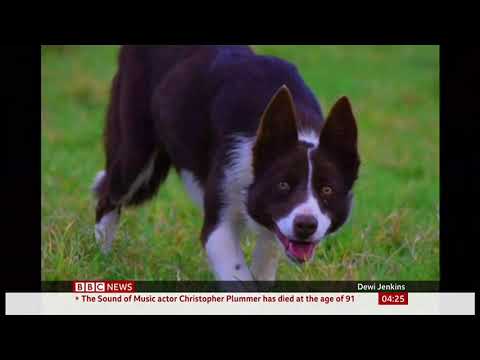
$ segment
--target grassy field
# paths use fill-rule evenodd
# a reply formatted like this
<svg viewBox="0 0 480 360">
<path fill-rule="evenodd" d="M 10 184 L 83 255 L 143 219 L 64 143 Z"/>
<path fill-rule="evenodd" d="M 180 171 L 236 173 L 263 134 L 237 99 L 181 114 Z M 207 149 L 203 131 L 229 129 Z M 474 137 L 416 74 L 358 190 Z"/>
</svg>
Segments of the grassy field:
<svg viewBox="0 0 480 360">
<path fill-rule="evenodd" d="M 303 267 L 293 266 L 284 259 L 280 264 L 278 278 L 286 280 L 438 280 L 439 273 L 439 48 L 435 46 L 255 46 L 256 52 L 282 57 L 296 64 L 307 82 L 318 97 L 326 114 L 338 96 L 347 95 L 351 100 L 358 120 L 360 153 L 363 161 L 359 180 L 356 187 L 356 205 L 350 223 L 318 248 L 314 261 Z M 94 203 L 89 190 L 94 176 L 104 165 L 101 137 L 111 78 L 115 72 L 118 46 L 83 46 L 47 47 L 42 52 L 42 280 L 94 279 L 179 280 L 213 280 L 199 241 L 201 222 L 200 211 L 190 202 L 176 174 L 172 172 L 156 198 L 143 207 L 124 211 L 112 253 L 106 257 L 100 254 L 94 238 Z M 249 261 L 255 240 L 249 235 L 244 244 Z"/>
</svg>

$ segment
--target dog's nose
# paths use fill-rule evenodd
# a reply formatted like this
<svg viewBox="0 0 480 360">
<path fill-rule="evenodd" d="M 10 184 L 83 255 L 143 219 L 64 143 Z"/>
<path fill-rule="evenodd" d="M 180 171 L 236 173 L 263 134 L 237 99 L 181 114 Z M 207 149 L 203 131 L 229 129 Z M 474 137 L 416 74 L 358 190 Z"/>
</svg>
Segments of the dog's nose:
<svg viewBox="0 0 480 360">
<path fill-rule="evenodd" d="M 298 238 L 302 239 L 306 239 L 314 233 L 317 229 L 318 223 L 315 217 L 311 215 L 297 215 L 294 220 L 294 228 L 295 234 Z"/>
</svg>

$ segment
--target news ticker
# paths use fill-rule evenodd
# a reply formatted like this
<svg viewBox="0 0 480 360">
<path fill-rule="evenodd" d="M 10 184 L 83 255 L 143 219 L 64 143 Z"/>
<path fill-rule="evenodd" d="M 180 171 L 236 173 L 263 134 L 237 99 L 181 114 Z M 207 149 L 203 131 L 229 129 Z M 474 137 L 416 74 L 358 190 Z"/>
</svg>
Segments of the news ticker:
<svg viewBox="0 0 480 360">
<path fill-rule="evenodd" d="M 221 282 L 222 291 L 189 292 L 180 290 L 178 282 L 175 291 L 154 292 L 150 291 L 138 291 L 142 288 L 148 287 L 145 282 L 128 281 L 68 281 L 69 288 L 64 291 L 32 293 L 6 293 L 6 315 L 90 315 L 113 314 L 118 315 L 153 314 L 157 315 L 168 314 L 188 315 L 193 314 L 262 314 L 373 315 L 413 314 L 432 315 L 475 315 L 474 305 L 475 293 L 442 293 L 422 291 L 410 291 L 407 283 L 389 282 L 356 282 L 356 291 L 320 291 L 314 292 L 284 291 L 260 291 L 228 292 Z"/>
</svg>

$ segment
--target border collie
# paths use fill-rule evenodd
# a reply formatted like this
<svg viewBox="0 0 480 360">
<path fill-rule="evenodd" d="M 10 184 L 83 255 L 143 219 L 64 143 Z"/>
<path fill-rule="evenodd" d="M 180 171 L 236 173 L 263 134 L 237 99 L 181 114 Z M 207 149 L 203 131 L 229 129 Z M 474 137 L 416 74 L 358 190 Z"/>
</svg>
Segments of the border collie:
<svg viewBox="0 0 480 360">
<path fill-rule="evenodd" d="M 357 127 L 349 100 L 344 96 L 336 102 L 325 120 L 315 96 L 305 83 L 294 65 L 276 57 L 256 55 L 249 46 L 123 46 L 120 51 L 118 71 L 113 79 L 104 135 L 106 166 L 96 177 L 93 189 L 97 199 L 95 236 L 104 254 L 111 250 L 122 207 L 138 206 L 153 197 L 173 166 L 181 177 L 190 196 L 203 211 L 203 225 L 200 237 L 211 268 L 218 281 L 274 281 L 279 257 L 283 253 L 295 263 L 304 263 L 312 258 L 316 247 L 325 237 L 339 229 L 348 220 L 353 200 L 353 187 L 358 175 L 360 160 L 357 149 Z M 240 244 L 241 229 L 246 225 L 258 234 L 251 267 L 247 266 Z"/>
</svg>

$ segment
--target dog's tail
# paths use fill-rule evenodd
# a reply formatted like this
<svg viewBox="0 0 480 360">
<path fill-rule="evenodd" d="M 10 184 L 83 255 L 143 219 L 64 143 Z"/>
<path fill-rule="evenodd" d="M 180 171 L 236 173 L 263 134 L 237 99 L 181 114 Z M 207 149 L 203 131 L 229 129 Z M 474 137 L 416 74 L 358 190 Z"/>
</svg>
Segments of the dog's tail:
<svg viewBox="0 0 480 360">
<path fill-rule="evenodd" d="M 95 179 L 92 189 L 94 194 L 100 202 L 106 203 L 110 206 L 123 204 L 127 206 L 139 204 L 152 197 L 159 185 L 166 175 L 170 166 L 170 161 L 168 155 L 159 142 L 156 135 L 151 108 L 152 87 L 151 56 L 153 49 L 149 47 L 124 45 L 119 51 L 118 68 L 112 82 L 110 100 L 106 116 L 106 124 L 104 130 L 104 147 L 106 159 L 105 171 L 98 173 Z M 144 173 L 144 169 L 151 169 L 151 172 Z M 142 173 L 144 177 L 148 174 L 148 178 L 142 179 Z"/>
</svg>

